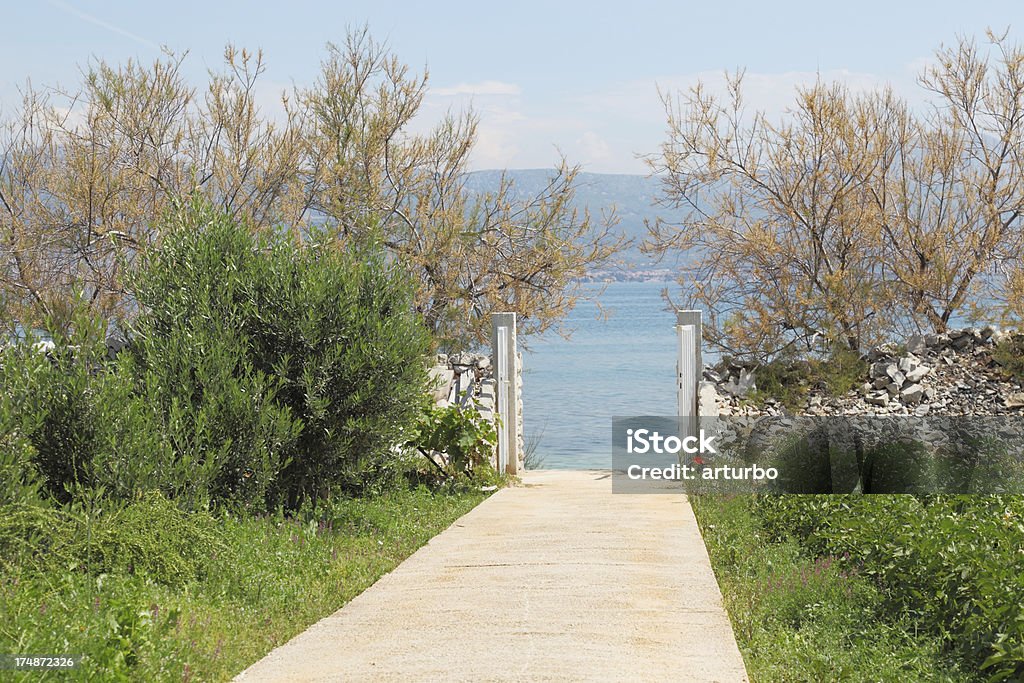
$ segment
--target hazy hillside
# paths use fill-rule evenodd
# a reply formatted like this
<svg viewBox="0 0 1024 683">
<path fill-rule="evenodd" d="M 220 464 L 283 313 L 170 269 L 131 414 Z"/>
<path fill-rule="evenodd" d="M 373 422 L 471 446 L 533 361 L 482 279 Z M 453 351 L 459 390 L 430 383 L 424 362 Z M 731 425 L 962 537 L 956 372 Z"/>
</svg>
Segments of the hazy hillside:
<svg viewBox="0 0 1024 683">
<path fill-rule="evenodd" d="M 640 175 L 579 173 L 575 203 L 578 209 L 588 208 L 592 215 L 598 217 L 614 208 L 619 219 L 616 229 L 635 242 L 622 257 L 634 268 L 671 267 L 676 261 L 664 262 L 656 266 L 651 259 L 639 251 L 638 246 L 647 234 L 643 219 L 653 219 L 658 216 L 677 222 L 682 219 L 683 212 L 670 210 L 656 204 L 660 189 L 659 180 Z M 543 189 L 553 172 L 551 169 L 507 170 L 506 175 L 513 180 L 515 196 L 528 197 L 536 194 Z M 469 174 L 467 186 L 470 190 L 479 192 L 492 191 L 497 188 L 502 172 L 495 170 L 484 170 Z"/>
</svg>

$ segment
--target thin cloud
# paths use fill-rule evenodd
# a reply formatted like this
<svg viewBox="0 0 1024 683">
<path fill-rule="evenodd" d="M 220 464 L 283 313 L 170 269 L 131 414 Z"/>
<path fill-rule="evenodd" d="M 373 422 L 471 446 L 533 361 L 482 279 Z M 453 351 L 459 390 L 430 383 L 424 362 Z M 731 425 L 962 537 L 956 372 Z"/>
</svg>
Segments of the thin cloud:
<svg viewBox="0 0 1024 683">
<path fill-rule="evenodd" d="M 84 12 L 61 0 L 48 0 L 49 4 L 70 14 L 84 21 L 95 25 L 156 50 L 160 49 L 159 45 L 147 39 L 114 25 L 104 21 L 94 16 Z"/>
<path fill-rule="evenodd" d="M 611 148 L 607 141 L 596 132 L 591 130 L 586 130 L 576 142 L 577 147 L 583 152 L 585 158 L 583 159 L 583 163 L 603 162 L 607 161 L 611 158 L 612 154 Z"/>
<path fill-rule="evenodd" d="M 516 96 L 521 94 L 521 87 L 515 84 L 492 80 L 487 80 L 476 83 L 460 83 L 454 86 L 441 88 L 431 89 L 431 94 L 445 97 L 469 95 L 500 96 Z"/>
<path fill-rule="evenodd" d="M 659 125 L 658 134 L 665 120 L 665 110 L 661 94 L 673 99 L 678 95 L 686 97 L 693 86 L 701 82 L 706 93 L 724 99 L 728 97 L 727 76 L 725 71 L 705 71 L 689 74 L 672 75 L 617 83 L 599 91 L 577 96 L 570 96 L 567 101 L 588 114 L 646 126 Z M 909 69 L 888 77 L 878 74 L 841 69 L 834 69 L 822 72 L 807 71 L 765 72 L 746 71 L 743 80 L 743 102 L 748 111 L 763 111 L 773 120 L 785 116 L 795 103 L 798 89 L 811 86 L 819 80 L 825 83 L 838 82 L 844 84 L 852 93 L 863 93 L 889 86 L 912 106 L 921 106 L 923 94 Z"/>
</svg>

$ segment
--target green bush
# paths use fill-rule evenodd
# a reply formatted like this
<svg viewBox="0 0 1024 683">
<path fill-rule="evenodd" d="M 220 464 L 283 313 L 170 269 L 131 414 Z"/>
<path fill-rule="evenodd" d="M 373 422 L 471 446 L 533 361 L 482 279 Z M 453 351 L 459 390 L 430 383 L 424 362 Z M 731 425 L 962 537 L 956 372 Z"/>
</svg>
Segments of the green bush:
<svg viewBox="0 0 1024 683">
<path fill-rule="evenodd" d="M 130 279 L 140 308 L 128 328 L 134 343 L 114 361 L 106 359 L 105 322 L 81 315 L 51 326 L 53 346 L 46 355 L 34 348 L 35 337 L 0 352 L 0 441 L 5 447 L 0 462 L 3 481 L 0 503 L 29 500 L 41 492 L 59 503 L 70 503 L 78 491 L 103 490 L 110 499 L 129 502 L 157 489 L 185 509 L 205 509 L 212 504 L 263 510 L 284 505 L 293 509 L 334 492 L 356 492 L 395 482 L 395 445 L 406 442 L 425 389 L 424 356 L 430 346 L 427 333 L 413 307 L 410 279 L 375 252 L 346 250 L 316 234 L 299 243 L 284 234 L 257 235 L 206 206 L 185 207 L 170 219 L 163 244 L 143 253 Z"/>
<path fill-rule="evenodd" d="M 59 562 L 62 558 L 55 557 L 49 552 L 61 536 L 62 526 L 62 518 L 59 512 L 47 506 L 38 504 L 11 503 L 0 505 L 0 577 L 13 576 L 16 570 L 27 567 L 37 567 L 46 560 Z"/>
<path fill-rule="evenodd" d="M 132 350 L 130 363 L 135 365 L 130 374 L 136 378 L 133 391 L 157 417 L 151 431 L 163 435 L 167 448 L 160 459 L 150 459 L 147 465 L 123 461 L 119 463 L 128 481 L 142 481 L 189 502 L 190 507 L 202 509 L 207 501 L 262 509 L 302 425 L 285 408 L 275 402 L 278 381 L 254 370 L 245 353 L 245 344 L 233 330 L 197 325 L 190 330 L 179 328 L 161 336 L 140 336 Z M 115 435 L 122 442 L 135 438 L 138 432 L 124 431 Z M 117 410 L 117 402 L 107 403 L 108 408 Z"/>
<path fill-rule="evenodd" d="M 28 338 L 24 344 L 5 350 L 0 358 L 0 385 L 6 390 L 0 397 L 0 439 L 16 440 L 28 448 L 31 472 L 25 471 L 22 478 L 40 483 L 50 499 L 60 503 L 73 502 L 73 492 L 103 489 L 111 499 L 130 501 L 155 488 L 178 498 L 189 492 L 188 504 L 204 508 L 210 497 L 199 470 L 181 465 L 158 406 L 145 391 L 137 391 L 137 385 L 147 385 L 147 376 L 136 381 L 135 369 L 124 362 L 111 364 L 106 357 L 102 321 L 78 314 L 64 330 L 56 330 L 51 349 L 45 354 L 35 348 L 35 337 Z"/>
<path fill-rule="evenodd" d="M 210 567 L 225 563 L 227 550 L 215 519 L 207 512 L 187 512 L 159 492 L 153 491 L 128 504 L 105 499 L 101 488 L 91 491 L 76 491 L 78 498 L 74 503 L 56 508 L 39 505 L 12 504 L 0 505 L 0 567 L 12 574 L 37 575 L 69 572 L 76 575 L 132 574 L 166 586 L 179 587 L 204 578 Z"/>
<path fill-rule="evenodd" d="M 191 206 L 176 215 L 161 247 L 146 254 L 132 283 L 143 312 L 133 326 L 133 356 L 148 399 L 161 405 L 175 450 L 205 473 L 214 459 L 214 497 L 249 502 L 262 495 L 270 506 L 283 504 L 293 508 L 337 490 L 359 490 L 392 454 L 392 447 L 410 427 L 426 380 L 422 358 L 428 349 L 428 336 L 413 308 L 410 280 L 379 254 L 344 249 L 315 233 L 299 244 L 286 234 L 257 234 L 204 206 Z"/>
<path fill-rule="evenodd" d="M 37 473 L 24 471 L 24 459 L 20 479 L 40 482 L 49 494 L 63 501 L 67 500 L 66 487 L 78 482 L 90 482 L 95 423 L 91 418 L 92 397 L 90 375 L 82 354 L 72 354 L 62 339 L 50 352 L 45 353 L 35 345 L 40 342 L 30 335 L 23 344 L 5 348 L 0 356 L 0 437 L 18 448 L 22 458 L 28 454 Z"/>
<path fill-rule="evenodd" d="M 0 425 L 0 507 L 15 504 L 29 505 L 40 503 L 42 485 L 38 471 L 33 462 L 36 452 L 30 441 L 15 428 Z"/>
<path fill-rule="evenodd" d="M 1012 333 L 1003 337 L 994 347 L 992 351 L 992 357 L 1002 368 L 1007 375 L 1019 379 L 1024 378 L 1024 335 L 1017 333 Z"/>
</svg>

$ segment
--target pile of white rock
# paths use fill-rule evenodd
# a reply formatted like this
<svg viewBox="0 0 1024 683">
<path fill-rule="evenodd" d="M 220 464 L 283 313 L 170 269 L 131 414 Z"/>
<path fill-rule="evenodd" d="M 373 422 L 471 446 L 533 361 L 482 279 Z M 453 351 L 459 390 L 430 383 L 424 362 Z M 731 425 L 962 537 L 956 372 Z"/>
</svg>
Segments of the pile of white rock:
<svg viewBox="0 0 1024 683">
<path fill-rule="evenodd" d="M 823 387 L 810 387 L 805 402 L 795 413 L 804 415 L 850 415 L 865 414 L 888 415 L 1016 415 L 1024 413 L 1024 387 L 1021 380 L 1010 375 L 993 357 L 995 345 L 1012 335 L 1020 337 L 1020 333 L 1001 332 L 990 327 L 951 330 L 942 334 L 916 335 L 908 339 L 904 346 L 884 345 L 867 353 L 868 372 L 856 389 L 835 397 Z M 714 390 L 719 415 L 782 415 L 790 412 L 772 398 L 756 406 L 746 398 L 757 385 L 757 369 L 753 364 L 732 362 L 719 364 L 705 370 L 704 379 Z"/>
<path fill-rule="evenodd" d="M 465 352 L 451 355 L 438 354 L 434 365 L 428 372 L 435 404 L 441 408 L 453 404 L 475 407 L 485 419 L 493 421 L 495 406 L 495 385 L 490 356 Z"/>
</svg>

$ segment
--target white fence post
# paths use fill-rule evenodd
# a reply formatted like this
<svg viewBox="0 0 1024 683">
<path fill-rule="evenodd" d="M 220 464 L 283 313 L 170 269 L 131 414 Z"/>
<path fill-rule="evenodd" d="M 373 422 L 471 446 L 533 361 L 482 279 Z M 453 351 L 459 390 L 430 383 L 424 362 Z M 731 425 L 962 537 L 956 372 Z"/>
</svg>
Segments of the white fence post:
<svg viewBox="0 0 1024 683">
<path fill-rule="evenodd" d="M 498 428 L 498 471 L 514 475 L 520 474 L 519 433 L 519 410 L 516 383 L 518 368 L 518 362 L 515 313 L 497 313 L 492 316 L 493 365 L 495 369 L 497 411 L 500 421 Z"/>
<path fill-rule="evenodd" d="M 680 421 L 681 436 L 697 436 L 699 429 L 699 389 L 703 368 L 701 351 L 702 343 L 702 314 L 700 310 L 678 310 L 677 315 L 677 323 L 676 327 L 679 343 L 679 353 L 677 363 L 678 412 Z"/>
</svg>

